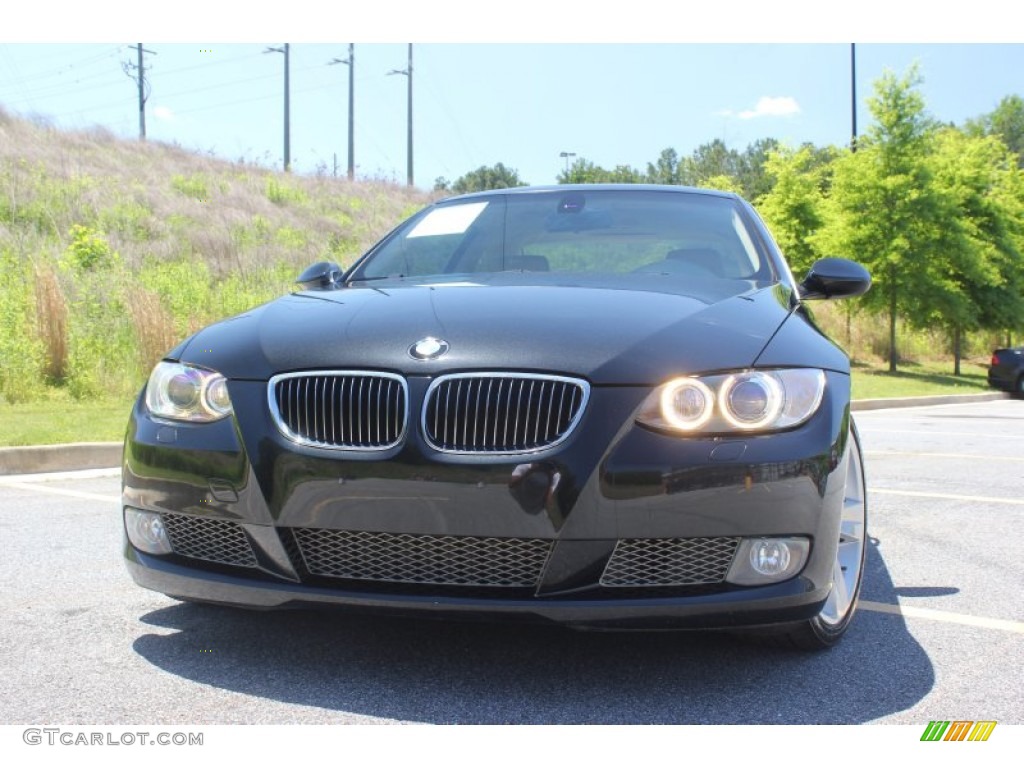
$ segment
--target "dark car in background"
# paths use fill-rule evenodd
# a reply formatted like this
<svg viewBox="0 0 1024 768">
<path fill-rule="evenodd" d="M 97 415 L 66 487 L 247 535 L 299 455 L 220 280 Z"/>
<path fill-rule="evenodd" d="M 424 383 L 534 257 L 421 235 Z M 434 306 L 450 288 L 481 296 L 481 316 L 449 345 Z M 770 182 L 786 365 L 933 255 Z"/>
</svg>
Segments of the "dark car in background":
<svg viewBox="0 0 1024 768">
<path fill-rule="evenodd" d="M 988 372 L 988 382 L 991 387 L 1015 393 L 1019 397 L 1024 397 L 1024 347 L 996 349 L 992 355 Z"/>
<path fill-rule="evenodd" d="M 828 648 L 844 635 L 853 617 L 864 570 L 867 500 L 861 452 L 850 411 L 850 361 L 813 323 L 805 302 L 864 293 L 871 281 L 863 267 L 843 259 L 822 259 L 798 284 L 752 207 L 733 194 L 673 187 L 564 186 L 484 192 L 440 201 L 404 222 L 346 271 L 324 261 L 302 274 L 299 291 L 197 332 L 157 365 L 130 414 L 123 463 L 124 555 L 138 584 L 184 600 L 257 608 L 332 607 L 455 618 L 524 619 L 592 628 L 753 628 L 805 648 Z"/>
</svg>

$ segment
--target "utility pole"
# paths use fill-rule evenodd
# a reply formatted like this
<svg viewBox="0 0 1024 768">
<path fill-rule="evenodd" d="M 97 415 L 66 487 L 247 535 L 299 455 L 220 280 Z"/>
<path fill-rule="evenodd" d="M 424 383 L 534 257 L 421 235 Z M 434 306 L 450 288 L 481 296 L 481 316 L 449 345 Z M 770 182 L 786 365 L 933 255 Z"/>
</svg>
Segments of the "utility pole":
<svg viewBox="0 0 1024 768">
<path fill-rule="evenodd" d="M 290 91 L 289 60 L 290 56 L 289 51 L 289 44 L 285 43 L 283 48 L 275 48 L 269 47 L 265 49 L 264 53 L 276 52 L 284 54 L 284 168 L 285 172 L 290 172 Z"/>
<path fill-rule="evenodd" d="M 146 50 L 140 42 L 137 46 L 137 64 L 130 61 L 121 63 L 124 73 L 137 82 L 138 88 L 139 110 L 139 137 L 141 141 L 146 141 L 145 114 L 145 104 L 148 99 L 151 88 L 149 82 L 145 79 L 144 53 L 156 55 L 154 51 Z"/>
<path fill-rule="evenodd" d="M 857 119 L 856 80 L 856 67 L 855 44 L 851 43 L 850 50 L 851 72 L 851 110 L 852 128 L 851 151 L 856 153 L 857 145 Z"/>
<path fill-rule="evenodd" d="M 354 180 L 354 44 L 350 43 L 348 47 L 348 59 L 333 59 L 328 65 L 341 64 L 347 65 L 349 69 L 348 108 L 348 167 L 347 172 L 349 181 Z"/>
<path fill-rule="evenodd" d="M 408 45 L 408 62 L 406 70 L 393 70 L 387 73 L 389 75 L 405 75 L 408 79 L 408 93 L 407 97 L 408 107 L 407 144 L 407 168 L 408 186 L 412 187 L 414 185 L 413 174 L 413 46 L 410 42 Z"/>
</svg>

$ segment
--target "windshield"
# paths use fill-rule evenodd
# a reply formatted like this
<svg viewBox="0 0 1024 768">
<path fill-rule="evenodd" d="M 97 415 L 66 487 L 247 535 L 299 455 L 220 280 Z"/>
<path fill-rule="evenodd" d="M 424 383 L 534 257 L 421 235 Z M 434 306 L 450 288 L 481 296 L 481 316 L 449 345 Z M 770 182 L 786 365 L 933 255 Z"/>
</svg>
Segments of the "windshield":
<svg viewBox="0 0 1024 768">
<path fill-rule="evenodd" d="M 351 280 L 509 272 L 540 272 L 585 274 L 636 273 L 698 279 L 772 280 L 772 269 L 756 246 L 735 200 L 706 194 L 636 190 L 570 190 L 519 194 L 499 194 L 440 204 L 420 213 L 401 227 L 352 273 Z"/>
</svg>

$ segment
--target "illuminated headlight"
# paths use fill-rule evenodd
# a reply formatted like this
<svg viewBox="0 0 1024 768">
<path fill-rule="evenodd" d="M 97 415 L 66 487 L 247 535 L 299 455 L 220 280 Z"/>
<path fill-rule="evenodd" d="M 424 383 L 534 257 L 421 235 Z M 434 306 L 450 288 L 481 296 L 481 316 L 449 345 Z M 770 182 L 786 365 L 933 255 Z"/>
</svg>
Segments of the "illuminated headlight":
<svg viewBox="0 0 1024 768">
<path fill-rule="evenodd" d="M 781 582 L 798 574 L 806 562 L 809 551 L 809 540 L 803 537 L 789 537 L 785 538 L 771 538 L 743 539 L 726 577 L 727 582 L 739 585 L 752 586 Z"/>
<path fill-rule="evenodd" d="M 816 369 L 781 369 L 777 370 L 756 370 L 702 377 L 685 377 L 674 379 L 659 387 L 647 398 L 638 415 L 638 421 L 647 426 L 676 432 L 705 434 L 774 431 L 799 425 L 811 417 L 819 407 L 823 396 L 826 378 L 823 371 Z"/>
<path fill-rule="evenodd" d="M 168 419 L 196 422 L 212 422 L 223 418 L 233 413 L 227 387 L 227 381 L 220 373 L 179 363 L 161 362 L 154 369 L 148 381 L 145 400 L 147 408 L 153 415 Z"/>
<path fill-rule="evenodd" d="M 162 519 L 159 514 L 126 507 L 124 511 L 127 536 L 132 545 L 143 552 L 159 555 L 172 553 L 172 547 Z"/>
<path fill-rule="evenodd" d="M 698 379 L 690 378 L 680 378 L 661 388 L 660 403 L 660 413 L 673 427 L 682 430 L 695 430 L 707 423 L 713 414 L 715 397 L 707 385 Z"/>
</svg>

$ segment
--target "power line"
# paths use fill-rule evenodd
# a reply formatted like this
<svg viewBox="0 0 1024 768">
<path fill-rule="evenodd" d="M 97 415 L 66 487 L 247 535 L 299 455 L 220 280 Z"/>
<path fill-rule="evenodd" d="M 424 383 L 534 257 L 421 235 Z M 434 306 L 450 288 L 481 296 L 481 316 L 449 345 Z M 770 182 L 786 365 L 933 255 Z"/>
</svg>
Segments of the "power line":
<svg viewBox="0 0 1024 768">
<path fill-rule="evenodd" d="M 186 90 L 168 93 L 162 95 L 162 99 L 165 100 L 179 96 L 186 95 L 224 88 L 251 82 L 273 78 L 279 76 L 273 73 L 269 73 L 248 78 L 215 84 L 201 88 L 193 88 Z M 319 69 L 320 64 L 301 68 L 296 70 L 296 72 L 301 72 L 313 69 Z M 259 98 L 270 98 L 269 96 Z M 231 102 L 234 103 L 244 103 L 242 102 Z"/>
<path fill-rule="evenodd" d="M 112 80 L 110 82 L 87 86 L 83 88 L 73 87 L 68 83 L 53 84 L 41 86 L 39 90 L 31 90 L 26 93 L 23 88 L 18 88 L 22 93 L 22 100 L 27 102 L 30 97 L 49 99 L 112 87 L 117 87 L 117 83 Z M 271 78 L 278 76 L 272 73 L 210 85 L 200 88 L 192 88 L 162 94 L 163 99 L 203 92 Z M 210 64 L 203 64 L 176 70 L 172 72 L 181 72 L 187 69 L 195 69 L 214 66 Z M 295 71 L 300 72 L 319 68 L 319 65 L 300 68 Z M 98 73 L 81 79 L 94 79 L 110 73 Z M 247 55 L 230 61 L 237 61 L 247 58 L 253 55 Z M 160 69 L 159 73 L 162 77 L 167 73 Z M 19 82 L 14 79 L 13 83 L 17 86 Z M 151 65 L 147 64 L 147 69 L 152 69 Z"/>
<path fill-rule="evenodd" d="M 22 93 L 21 100 L 27 103 L 31 97 L 47 99 L 61 98 L 67 95 L 117 87 L 117 82 L 112 80 L 110 82 L 87 86 L 82 88 L 72 87 L 67 84 L 56 84 L 43 86 L 44 90 L 26 92 L 19 88 Z M 273 78 L 279 76 L 273 73 L 269 73 L 241 79 L 218 83 L 198 88 L 161 93 L 162 100 L 240 85 L 246 83 Z M 294 72 L 303 72 L 319 68 L 323 65 L 311 65 L 295 69 Z M 212 66 L 210 63 L 193 67 L 179 69 L 173 71 L 178 72 L 185 70 Z M 235 61 L 261 54 L 254 54 L 230 60 Z M 91 78 L 102 76 L 103 73 L 89 76 Z M 166 73 L 162 70 L 158 70 L 162 78 Z M 153 66 L 147 63 L 146 68 L 150 70 Z"/>
<path fill-rule="evenodd" d="M 219 102 L 198 107 L 194 107 L 183 110 L 175 110 L 176 114 L 182 115 L 224 107 L 270 100 L 277 97 L 273 94 L 266 94 L 262 95 L 228 102 Z M 332 83 L 297 89 L 292 89 L 291 93 L 296 94 L 300 94 L 331 89 L 334 87 Z"/>
<path fill-rule="evenodd" d="M 92 91 L 110 87 L 118 87 L 124 82 L 115 79 L 110 71 L 83 76 L 70 83 L 53 84 L 26 91 L 20 87 L 24 99 L 33 98 L 47 100 L 64 98 L 69 95 Z M 80 83 L 101 78 L 111 78 L 102 83 L 79 87 Z"/>
<path fill-rule="evenodd" d="M 235 57 L 217 60 L 189 66 L 168 70 L 161 70 L 161 75 L 166 76 L 179 73 L 231 63 L 237 62 L 260 56 L 262 52 L 257 53 L 247 54 Z"/>
<path fill-rule="evenodd" d="M 72 69 L 76 70 L 93 65 L 102 61 L 117 56 L 124 48 L 120 46 L 108 51 L 62 65 L 53 69 L 41 71 L 18 77 L 17 82 L 5 83 L 0 80 L 0 85 L 22 85 L 28 82 L 58 76 Z"/>
</svg>

